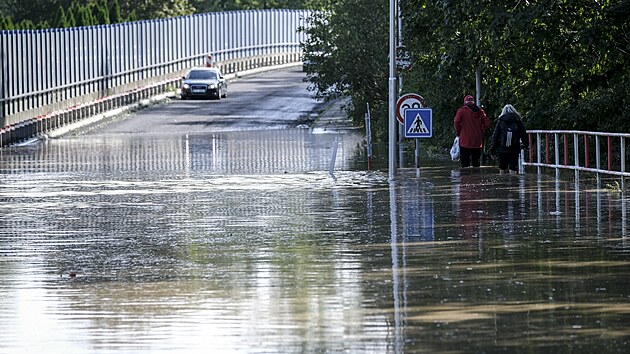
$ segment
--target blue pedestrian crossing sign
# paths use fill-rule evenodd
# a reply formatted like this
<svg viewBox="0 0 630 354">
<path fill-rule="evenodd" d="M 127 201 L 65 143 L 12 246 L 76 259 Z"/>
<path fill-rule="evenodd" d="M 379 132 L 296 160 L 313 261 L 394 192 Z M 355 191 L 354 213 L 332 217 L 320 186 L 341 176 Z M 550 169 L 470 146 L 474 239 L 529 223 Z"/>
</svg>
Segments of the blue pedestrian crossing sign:
<svg viewBox="0 0 630 354">
<path fill-rule="evenodd" d="M 405 129 L 404 136 L 407 138 L 428 138 L 432 137 L 432 109 L 428 108 L 414 109 L 409 108 L 405 110 L 404 125 Z"/>
</svg>

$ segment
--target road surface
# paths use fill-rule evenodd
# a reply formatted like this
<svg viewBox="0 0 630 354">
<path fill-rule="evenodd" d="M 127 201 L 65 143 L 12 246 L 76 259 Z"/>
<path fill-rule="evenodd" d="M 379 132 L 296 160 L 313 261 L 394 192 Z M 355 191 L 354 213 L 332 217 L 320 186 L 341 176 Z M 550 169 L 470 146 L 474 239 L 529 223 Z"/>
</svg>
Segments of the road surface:
<svg viewBox="0 0 630 354">
<path fill-rule="evenodd" d="M 288 69 L 266 72 L 229 81 L 228 97 L 220 100 L 181 100 L 178 96 L 165 103 L 155 105 L 98 126 L 98 129 L 92 129 L 89 134 L 153 134 L 176 133 L 208 133 L 230 131 L 281 129 L 308 124 L 314 120 L 324 105 L 312 98 L 312 94 L 307 91 L 308 82 L 304 82 L 305 74 L 297 67 Z"/>
</svg>

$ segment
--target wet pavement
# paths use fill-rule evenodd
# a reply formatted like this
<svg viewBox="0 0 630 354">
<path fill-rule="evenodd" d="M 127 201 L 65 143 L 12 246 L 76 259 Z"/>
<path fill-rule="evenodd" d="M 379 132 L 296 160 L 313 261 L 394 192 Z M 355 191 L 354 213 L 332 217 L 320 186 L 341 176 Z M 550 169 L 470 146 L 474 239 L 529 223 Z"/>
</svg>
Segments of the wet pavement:
<svg viewBox="0 0 630 354">
<path fill-rule="evenodd" d="M 499 176 L 494 167 L 462 171 L 450 162 L 425 160 L 421 169 L 402 167 L 395 181 L 388 181 L 385 156 L 377 156 L 374 171 L 368 171 L 360 133 L 349 129 L 342 133 L 321 129 L 291 129 L 192 135 L 73 137 L 0 151 L 0 318 L 0 353 L 340 353 L 625 353 L 630 345 L 630 258 L 626 195 L 613 189 L 594 189 L 530 173 L 522 176 Z M 335 144 L 339 144 L 332 177 L 329 172 Z"/>
</svg>

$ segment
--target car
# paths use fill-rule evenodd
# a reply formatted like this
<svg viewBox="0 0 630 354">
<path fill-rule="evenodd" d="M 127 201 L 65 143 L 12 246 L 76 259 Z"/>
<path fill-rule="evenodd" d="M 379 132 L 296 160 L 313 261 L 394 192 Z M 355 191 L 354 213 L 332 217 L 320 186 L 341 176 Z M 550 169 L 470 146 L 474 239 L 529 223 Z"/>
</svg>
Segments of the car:
<svg viewBox="0 0 630 354">
<path fill-rule="evenodd" d="M 216 99 L 227 98 L 228 88 L 227 82 L 221 73 L 218 68 L 202 67 L 198 67 L 190 70 L 183 78 L 181 90 L 180 94 L 182 99 L 195 98 L 212 98 Z"/>
</svg>

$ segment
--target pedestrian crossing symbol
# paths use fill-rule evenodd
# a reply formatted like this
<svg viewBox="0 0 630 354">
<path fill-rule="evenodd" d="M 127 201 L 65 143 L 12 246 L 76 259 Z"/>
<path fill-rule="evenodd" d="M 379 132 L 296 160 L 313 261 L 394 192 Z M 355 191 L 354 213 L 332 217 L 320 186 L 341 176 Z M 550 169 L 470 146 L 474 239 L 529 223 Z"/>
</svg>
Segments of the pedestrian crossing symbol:
<svg viewBox="0 0 630 354">
<path fill-rule="evenodd" d="M 420 109 L 405 109 L 405 138 L 428 138 L 432 137 L 432 110 L 428 108 L 424 108 Z"/>
</svg>

